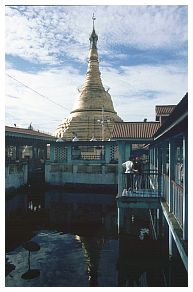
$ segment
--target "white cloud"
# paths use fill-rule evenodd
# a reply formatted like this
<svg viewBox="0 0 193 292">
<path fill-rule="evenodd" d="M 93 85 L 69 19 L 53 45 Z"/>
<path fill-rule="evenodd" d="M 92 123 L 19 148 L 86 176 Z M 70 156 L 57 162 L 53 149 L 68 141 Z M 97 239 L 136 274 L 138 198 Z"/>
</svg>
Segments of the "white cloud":
<svg viewBox="0 0 193 292">
<path fill-rule="evenodd" d="M 18 123 L 26 127 L 32 121 L 36 128 L 53 132 L 63 119 L 68 116 L 73 107 L 74 102 L 77 94 L 77 86 L 83 84 L 84 80 L 84 76 L 79 74 L 78 71 L 70 67 L 66 67 L 62 70 L 56 69 L 35 74 L 18 71 L 14 69 L 9 69 L 7 73 L 59 104 L 63 105 L 66 109 L 61 108 L 31 91 L 10 78 L 7 78 L 6 92 L 7 96 L 6 101 L 6 122 L 13 124 L 14 122 L 13 116 L 18 119 Z M 142 121 L 144 117 L 150 120 L 155 120 L 155 105 L 162 104 L 177 104 L 187 91 L 187 80 L 186 73 L 180 66 L 176 67 L 169 65 L 167 66 L 139 66 L 123 67 L 119 70 L 114 68 L 106 67 L 101 68 L 103 84 L 110 86 L 110 91 L 115 109 L 120 117 L 125 121 Z M 13 96 L 18 98 L 20 99 L 13 98 Z"/>
<path fill-rule="evenodd" d="M 155 120 L 155 105 L 162 104 L 177 104 L 188 90 L 187 81 L 187 72 L 179 66 L 168 65 L 162 66 L 153 66 L 141 65 L 137 66 L 123 67 L 119 70 L 114 68 L 108 68 L 104 67 L 101 71 L 106 84 L 111 88 L 110 93 L 113 97 L 115 109 L 124 121 L 137 121 L 142 120 L 145 116 L 149 120 Z"/>
<path fill-rule="evenodd" d="M 24 58 L 31 61 L 52 64 L 60 61 L 59 57 L 61 53 L 81 61 L 85 61 L 89 44 L 88 38 L 92 28 L 92 22 L 91 17 L 94 9 L 97 18 L 95 26 L 99 37 L 100 54 L 109 54 L 111 48 L 116 45 L 121 45 L 142 48 L 167 48 L 176 47 L 180 48 L 187 40 L 187 12 L 185 7 L 171 6 L 165 6 L 160 6 L 72 6 L 55 6 L 51 7 L 47 6 L 26 6 L 21 13 L 21 7 L 17 10 L 6 6 L 6 53 Z"/>
<path fill-rule="evenodd" d="M 67 67 L 62 70 L 51 70 L 34 74 L 30 73 L 26 73 L 13 69 L 6 70 L 8 74 L 24 84 L 30 87 L 41 94 L 45 96 L 44 98 L 7 76 L 6 81 L 6 124 L 13 124 L 16 119 L 24 128 L 32 121 L 36 128 L 54 131 L 58 124 L 69 114 L 72 109 L 73 103 L 73 97 L 78 93 L 77 88 L 77 84 L 82 84 L 84 77 L 78 74 L 77 71 L 69 67 Z M 46 97 L 50 99 L 55 103 L 50 102 Z M 63 105 L 63 108 L 58 106 L 57 104 Z"/>
<path fill-rule="evenodd" d="M 186 56 L 185 46 L 187 39 L 187 9 L 183 6 L 140 6 L 52 6 L 20 6 L 17 10 L 6 6 L 6 52 L 11 55 L 20 57 L 36 64 L 55 64 L 63 62 L 63 69 L 49 69 L 35 73 L 28 73 L 13 69 L 11 63 L 6 64 L 7 73 L 59 104 L 63 105 L 66 109 L 61 108 L 7 77 L 6 92 L 6 124 L 12 124 L 16 121 L 25 128 L 31 121 L 36 128 L 41 130 L 54 131 L 59 123 L 68 116 L 73 107 L 77 89 L 84 81 L 84 77 L 80 72 L 78 67 L 72 67 L 72 63 L 69 58 L 77 60 L 85 65 L 88 52 L 89 42 L 88 38 L 92 28 L 91 16 L 94 10 L 97 18 L 95 26 L 99 39 L 99 55 L 103 55 L 100 62 L 103 84 L 109 86 L 115 109 L 125 121 L 143 120 L 144 116 L 150 120 L 154 120 L 154 109 L 156 104 L 174 104 L 178 103 L 187 90 L 187 78 L 186 65 L 182 62 L 158 66 L 148 65 L 126 66 L 125 62 L 129 59 L 124 48 L 134 47 L 140 49 L 163 48 L 175 50 L 178 58 Z M 111 59 L 114 64 L 117 58 L 124 64 L 120 67 L 112 66 Z M 116 47 L 120 50 L 115 55 Z"/>
</svg>

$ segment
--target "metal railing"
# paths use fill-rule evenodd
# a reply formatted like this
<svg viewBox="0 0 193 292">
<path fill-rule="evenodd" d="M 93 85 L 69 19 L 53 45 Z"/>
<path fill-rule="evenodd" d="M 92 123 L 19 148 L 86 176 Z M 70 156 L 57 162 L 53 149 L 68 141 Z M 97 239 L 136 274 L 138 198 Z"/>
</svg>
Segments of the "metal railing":
<svg viewBox="0 0 193 292">
<path fill-rule="evenodd" d="M 81 154 L 81 155 L 80 159 L 83 160 L 100 160 L 104 159 L 104 155 L 89 154 Z"/>
<path fill-rule="evenodd" d="M 160 176 L 157 171 L 151 170 L 147 171 L 146 171 L 141 174 L 129 173 L 124 173 L 124 185 L 126 189 L 130 191 L 129 195 L 132 195 L 144 197 L 157 197 L 161 195 L 160 185 L 159 180 L 160 182 Z"/>
<path fill-rule="evenodd" d="M 183 189 L 182 185 L 179 184 L 172 180 L 170 181 L 168 176 L 167 175 L 163 175 L 163 196 L 166 202 L 170 208 L 170 210 L 173 214 L 181 227 L 183 226 Z M 171 195 L 171 201 L 169 195 Z"/>
<path fill-rule="evenodd" d="M 172 210 L 174 215 L 181 227 L 183 226 L 183 187 L 175 182 L 176 181 L 171 181 L 172 187 L 173 200 L 172 201 Z"/>
<path fill-rule="evenodd" d="M 79 153 L 81 154 L 72 154 L 72 160 L 104 160 L 104 155 L 92 154 L 85 154 Z"/>
<path fill-rule="evenodd" d="M 104 160 L 105 158 L 105 153 L 106 148 L 102 145 L 91 145 L 87 144 L 89 145 L 78 145 L 72 146 L 71 151 L 71 159 L 74 160 Z"/>
</svg>

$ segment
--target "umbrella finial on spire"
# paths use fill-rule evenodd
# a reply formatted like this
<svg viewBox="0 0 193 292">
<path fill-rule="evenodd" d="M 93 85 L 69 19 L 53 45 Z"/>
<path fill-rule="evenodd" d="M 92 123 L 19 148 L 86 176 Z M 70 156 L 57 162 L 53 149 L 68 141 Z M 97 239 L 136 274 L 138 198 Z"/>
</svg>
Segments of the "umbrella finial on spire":
<svg viewBox="0 0 193 292">
<path fill-rule="evenodd" d="M 95 14 L 94 16 L 94 12 L 92 17 L 93 21 L 93 31 L 94 29 L 94 22 L 96 19 Z"/>
</svg>

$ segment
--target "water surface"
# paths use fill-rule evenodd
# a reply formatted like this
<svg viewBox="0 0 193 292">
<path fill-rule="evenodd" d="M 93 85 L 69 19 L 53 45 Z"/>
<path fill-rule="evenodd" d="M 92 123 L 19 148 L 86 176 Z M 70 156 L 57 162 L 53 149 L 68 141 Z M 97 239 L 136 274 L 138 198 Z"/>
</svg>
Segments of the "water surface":
<svg viewBox="0 0 193 292">
<path fill-rule="evenodd" d="M 125 233 L 118 237 L 117 232 L 117 211 L 115 195 L 105 194 L 79 193 L 66 193 L 62 190 L 53 190 L 41 193 L 33 192 L 18 195 L 6 201 L 6 287 L 83 287 L 96 286 L 100 287 L 135 286 L 186 286 L 187 276 L 180 262 L 173 264 L 168 259 L 165 239 L 161 238 L 157 241 L 153 240 L 149 221 L 148 210 L 129 210 L 128 215 L 128 227 Z M 40 247 L 39 251 L 29 253 L 22 245 L 29 240 L 37 243 Z M 181 276 L 177 279 L 179 271 Z"/>
</svg>

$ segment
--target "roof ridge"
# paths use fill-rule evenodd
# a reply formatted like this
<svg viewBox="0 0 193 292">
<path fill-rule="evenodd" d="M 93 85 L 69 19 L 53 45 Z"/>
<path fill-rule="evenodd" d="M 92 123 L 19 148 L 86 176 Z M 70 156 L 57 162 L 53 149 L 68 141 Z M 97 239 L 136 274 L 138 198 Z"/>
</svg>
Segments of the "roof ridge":
<svg viewBox="0 0 193 292">
<path fill-rule="evenodd" d="M 162 106 L 166 107 L 171 106 L 176 106 L 176 104 L 171 104 L 169 105 L 156 105 L 156 108 L 158 106 Z"/>
<path fill-rule="evenodd" d="M 41 135 L 55 138 L 55 136 L 50 133 L 42 132 L 38 130 L 29 129 L 27 128 L 23 128 L 8 126 L 5 125 L 5 131 L 10 131 L 10 132 L 12 131 L 16 133 L 31 135 L 36 135 L 41 136 Z"/>
<path fill-rule="evenodd" d="M 128 122 L 115 122 L 115 124 L 122 124 L 131 123 L 129 124 L 134 123 L 141 123 L 145 124 L 150 123 L 156 123 L 156 124 L 161 122 L 157 121 L 145 121 L 147 122 L 141 121 L 135 121 L 131 122 L 127 121 Z"/>
</svg>

